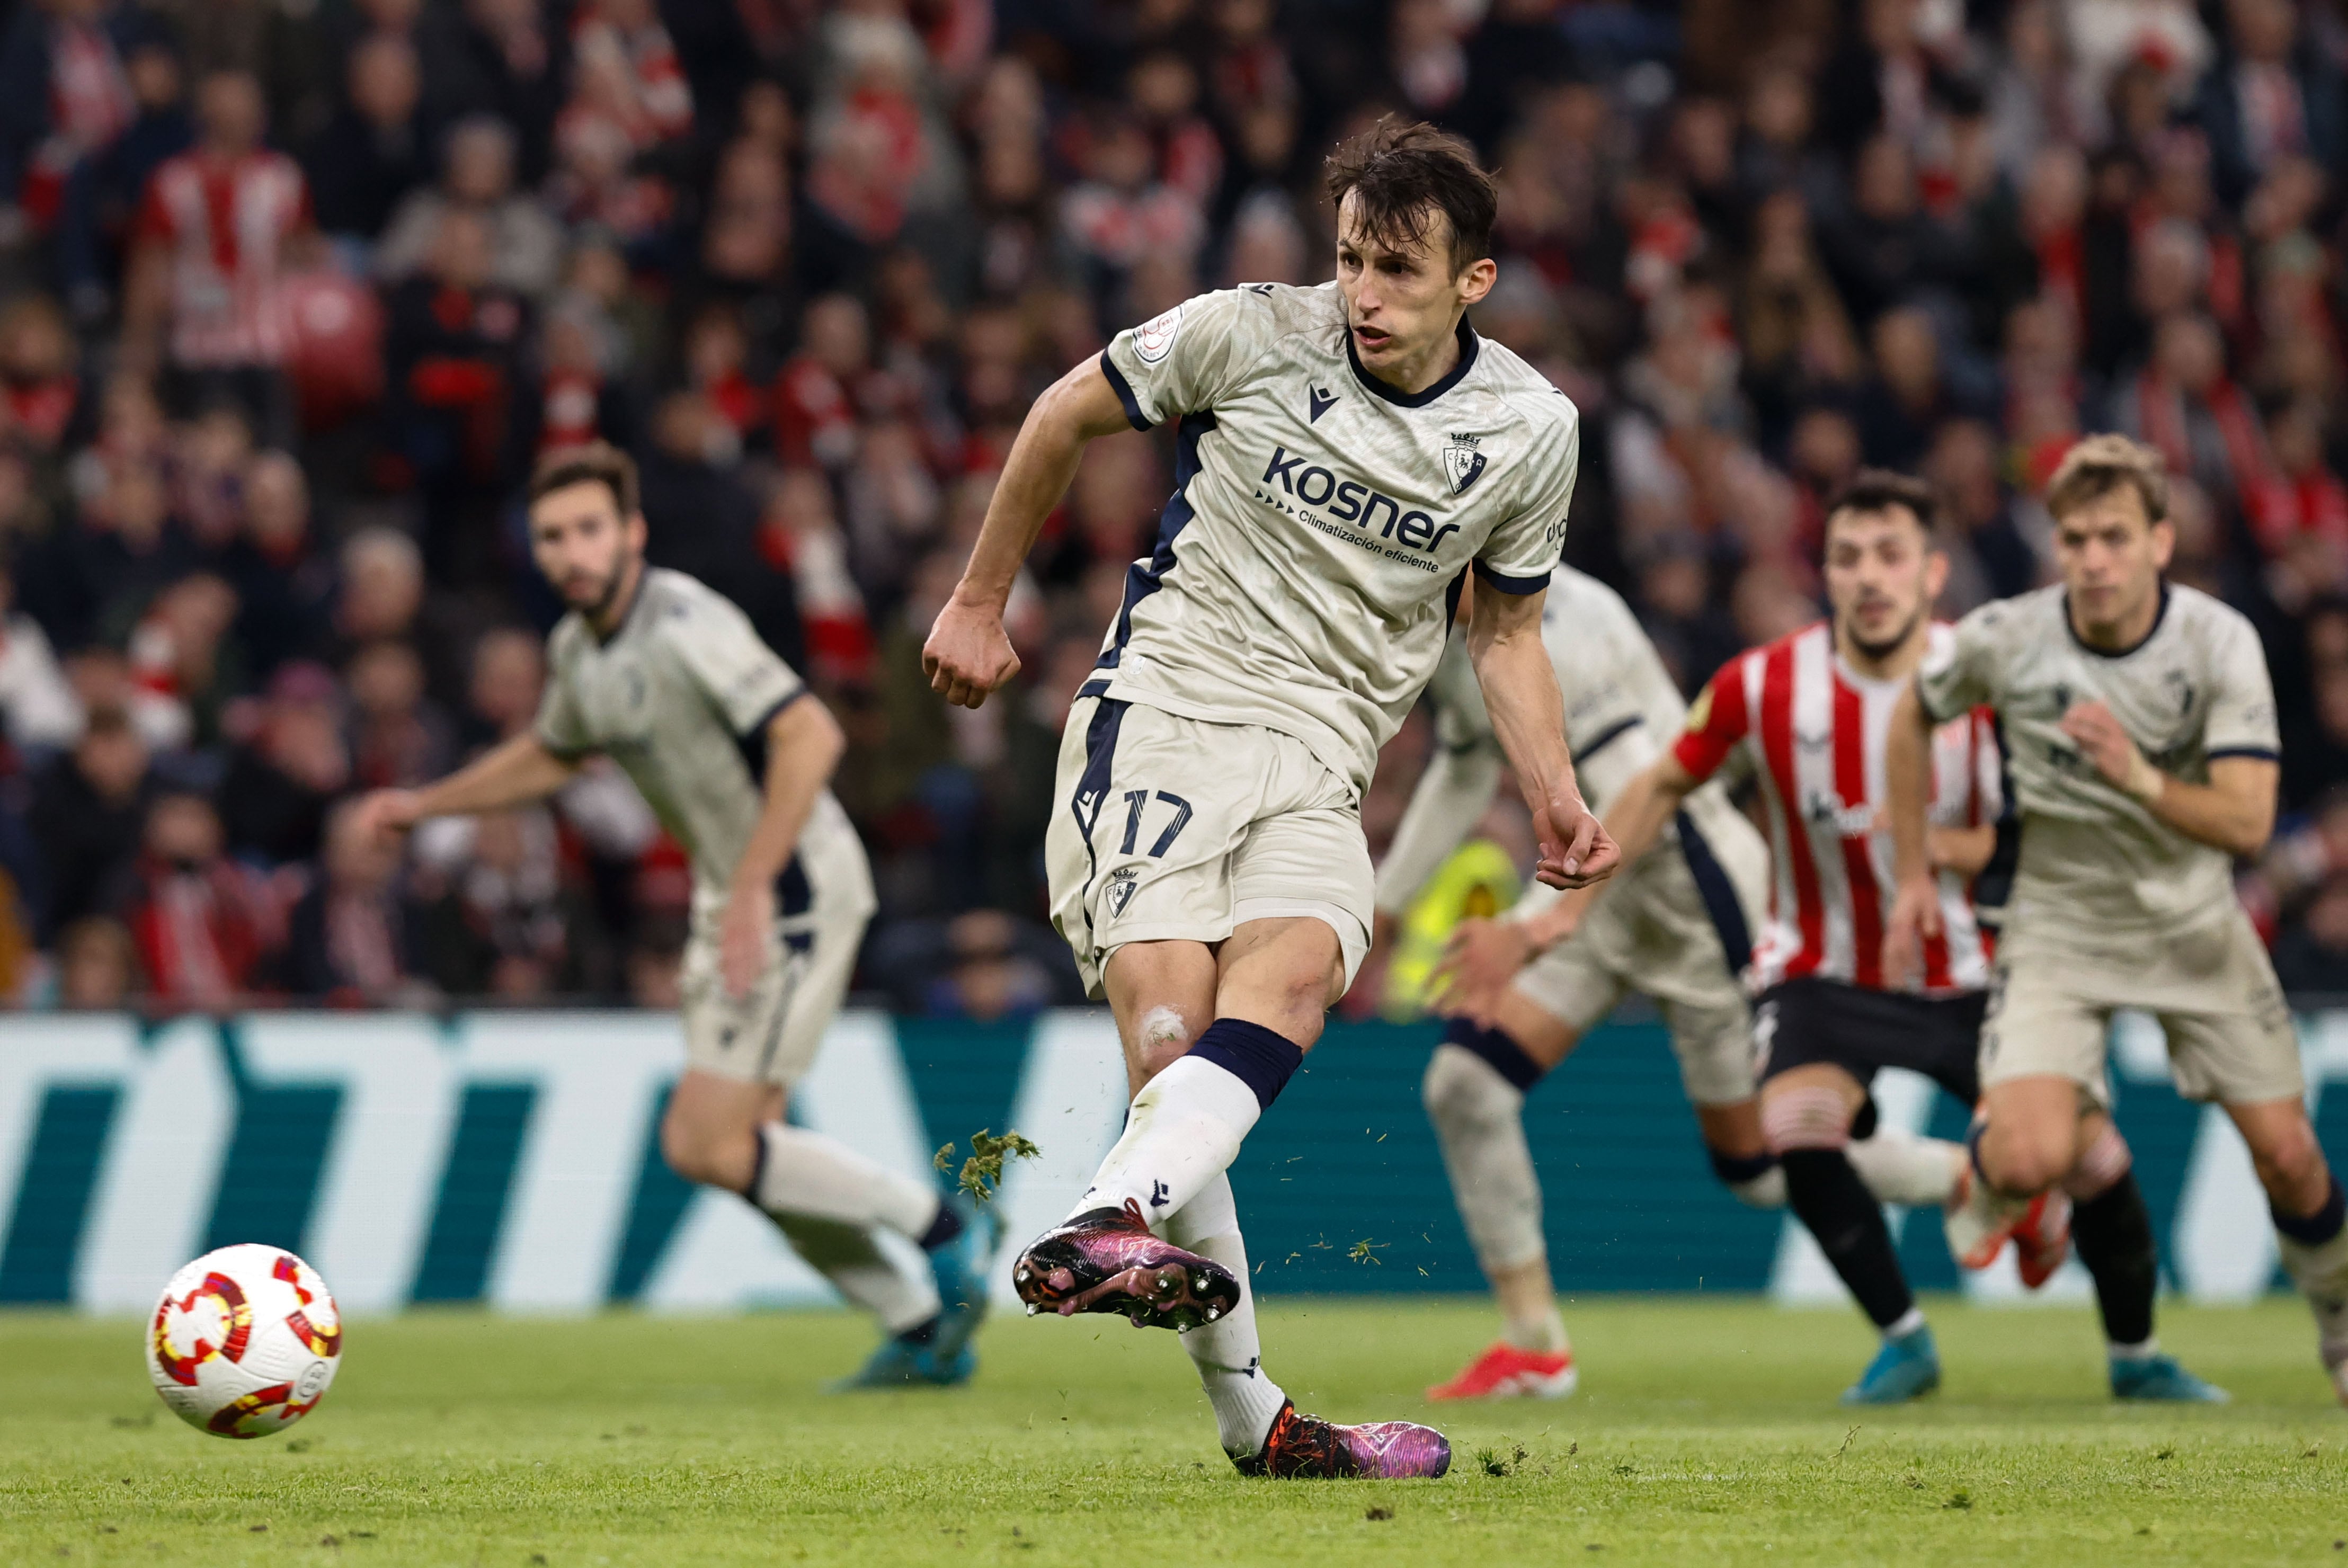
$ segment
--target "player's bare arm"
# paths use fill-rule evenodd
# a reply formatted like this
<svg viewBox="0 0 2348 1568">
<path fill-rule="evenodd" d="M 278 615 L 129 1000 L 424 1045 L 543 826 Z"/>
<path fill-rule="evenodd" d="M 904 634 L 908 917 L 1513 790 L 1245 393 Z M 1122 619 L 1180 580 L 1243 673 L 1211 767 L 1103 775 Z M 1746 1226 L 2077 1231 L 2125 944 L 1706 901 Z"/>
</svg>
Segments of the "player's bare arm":
<svg viewBox="0 0 2348 1568">
<path fill-rule="evenodd" d="M 1886 949 L 1886 966 L 1892 976 L 1904 979 L 1921 972 L 1924 942 L 1941 931 L 1941 917 L 1928 820 L 1931 756 L 1931 721 L 1912 680 L 1899 696 L 1890 719 L 1886 742 L 1886 782 L 1897 891 Z"/>
<path fill-rule="evenodd" d="M 2162 770 L 2147 758 L 2116 717 L 2101 702 L 2081 702 L 2065 712 L 2060 726 L 2107 781 L 2137 799 L 2156 819 L 2194 841 L 2243 859 L 2264 850 L 2273 830 L 2280 764 L 2263 758 L 2224 757 L 2209 763 L 2209 782 L 2196 786 Z"/>
<path fill-rule="evenodd" d="M 791 857 L 816 801 L 846 747 L 838 722 L 813 695 L 804 695 L 786 707 L 768 722 L 766 731 L 767 767 L 761 811 L 729 887 L 720 934 L 720 976 L 729 995 L 738 997 L 748 994 L 767 961 L 767 939 L 775 919 L 775 881 Z"/>
<path fill-rule="evenodd" d="M 1574 886 L 1537 913 L 1519 920 L 1469 919 L 1457 927 L 1432 977 L 1442 990 L 1444 1011 L 1486 1022 L 1512 977 L 1536 955 L 1570 937 L 1604 891 L 1602 880 L 1589 880 Z M 1703 783 L 1667 752 L 1623 786 L 1603 818 L 1600 831 L 1611 841 L 1617 855 L 1611 871 L 1625 870 L 1652 849 L 1691 792 Z"/>
<path fill-rule="evenodd" d="M 355 810 L 361 830 L 372 834 L 404 832 L 420 821 L 436 817 L 479 814 L 542 799 L 561 789 L 574 776 L 578 764 L 555 756 L 533 735 L 522 734 L 500 743 L 462 769 L 427 787 L 375 790 L 362 799 Z"/>
<path fill-rule="evenodd" d="M 1481 595 L 1479 610 L 1468 633 L 1470 654 L 1498 739 L 1519 776 L 1542 850 L 1535 874 L 1549 886 L 1577 889 L 1610 876 L 1622 858 L 1605 829 L 1581 797 L 1564 736 L 1562 699 L 1540 629 L 1543 593 L 1519 595 L 1496 593 Z"/>
<path fill-rule="evenodd" d="M 1097 358 L 1088 358 L 1058 379 L 1030 408 L 993 494 L 978 541 L 955 591 L 941 612 L 923 647 L 923 666 L 933 688 L 955 705 L 974 708 L 1017 674 L 1020 664 L 1003 625 L 1003 614 L 1016 575 L 1045 521 L 1072 482 L 1086 442 L 1130 428 L 1117 397 Z"/>
</svg>

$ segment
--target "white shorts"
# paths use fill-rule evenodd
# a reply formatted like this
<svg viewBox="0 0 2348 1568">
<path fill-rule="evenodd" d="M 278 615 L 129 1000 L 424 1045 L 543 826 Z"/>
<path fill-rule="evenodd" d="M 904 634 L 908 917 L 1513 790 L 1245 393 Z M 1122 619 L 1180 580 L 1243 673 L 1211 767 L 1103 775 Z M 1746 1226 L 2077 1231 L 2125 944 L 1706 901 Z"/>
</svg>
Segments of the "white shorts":
<svg viewBox="0 0 2348 1568">
<path fill-rule="evenodd" d="M 1299 739 L 1260 726 L 1208 724 L 1143 705 L 1097 697 L 1080 698 L 1072 707 L 1060 750 L 1046 851 L 1052 919 L 1070 946 L 1091 996 L 1102 996 L 1102 970 L 1110 953 L 1127 943 L 1166 940 L 1220 943 L 1245 921 L 1293 915 L 1319 918 L 1338 935 L 1348 985 L 1366 953 L 1373 906 L 1373 872 L 1354 791 Z"/>
<path fill-rule="evenodd" d="M 1653 997 L 1664 1014 L 1687 1099 L 1698 1107 L 1733 1104 L 1756 1094 L 1757 1068 L 1750 1008 L 1737 975 L 1750 954 L 1744 903 L 1704 845 L 1695 851 L 1704 874 L 1694 872 L 1685 848 L 1664 843 L 1645 857 L 1603 894 L 1572 937 L 1536 957 L 1517 977 L 1512 988 L 1580 1036 L 1604 1019 L 1629 991 Z"/>
<path fill-rule="evenodd" d="M 760 975 L 748 995 L 737 1001 L 726 995 L 719 960 L 719 934 L 725 902 L 724 889 L 698 883 L 680 979 L 688 1068 L 746 1082 L 791 1086 L 806 1074 L 850 985 L 863 934 L 876 905 L 870 874 L 860 843 L 842 816 L 808 832 L 776 884 L 776 914 Z"/>
<path fill-rule="evenodd" d="M 2263 944 L 2247 915 L 2236 907 L 2196 931 L 2163 940 L 2156 955 L 2138 960 L 2085 953 L 2063 944 L 2034 941 L 2027 931 L 2010 924 L 1998 952 L 1980 1045 L 1980 1079 L 1984 1088 L 2028 1076 L 2070 1077 L 2106 1108 L 2113 1101 L 2106 1056 L 2110 1016 L 2122 1007 L 2152 1013 L 2164 1031 L 2175 1088 L 2185 1099 L 2244 1105 L 2301 1097 L 2305 1089 L 2300 1049 L 2291 1014 Z"/>
</svg>

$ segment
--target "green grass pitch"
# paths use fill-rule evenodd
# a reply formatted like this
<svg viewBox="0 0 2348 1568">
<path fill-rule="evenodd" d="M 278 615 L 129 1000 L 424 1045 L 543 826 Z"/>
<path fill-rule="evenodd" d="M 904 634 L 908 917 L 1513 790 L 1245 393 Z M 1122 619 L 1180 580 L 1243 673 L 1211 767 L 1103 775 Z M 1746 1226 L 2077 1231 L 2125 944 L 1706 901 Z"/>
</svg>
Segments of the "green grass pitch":
<svg viewBox="0 0 2348 1568">
<path fill-rule="evenodd" d="M 440 1313 L 353 1325 L 341 1377 L 318 1412 L 288 1435 L 243 1444 L 206 1438 L 170 1418 L 147 1387 L 135 1324 L 0 1315 L 0 1347 L 14 1384 L 0 1427 L 0 1563 L 512 1565 L 945 1563 L 1045 1564 L 1675 1563 L 2348 1563 L 2348 1428 L 2315 1364 L 2304 1307 L 2284 1299 L 2241 1310 L 2166 1309 L 2163 1342 L 2237 1396 L 2225 1409 L 2119 1408 L 2102 1396 L 2098 1339 L 2085 1309 L 1983 1311 L 1932 1304 L 1948 1378 L 1942 1394 L 1903 1409 L 1846 1413 L 1833 1403 L 1871 1345 L 1853 1313 L 1781 1310 L 1746 1300 L 1610 1300 L 1569 1308 L 1585 1381 L 1574 1398 L 1441 1410 L 1458 1458 L 1440 1482 L 1260 1482 L 1237 1478 L 1215 1448 L 1211 1420 L 1174 1337 L 1105 1317 L 991 1324 L 971 1388 L 842 1397 L 819 1391 L 870 1346 L 860 1321 L 831 1314 L 530 1322 Z M 1265 1309 L 1268 1357 L 1303 1407 L 1346 1419 L 1431 1416 L 1418 1391 L 1487 1342 L 1492 1320 L 1479 1302 L 1284 1300 Z"/>
</svg>

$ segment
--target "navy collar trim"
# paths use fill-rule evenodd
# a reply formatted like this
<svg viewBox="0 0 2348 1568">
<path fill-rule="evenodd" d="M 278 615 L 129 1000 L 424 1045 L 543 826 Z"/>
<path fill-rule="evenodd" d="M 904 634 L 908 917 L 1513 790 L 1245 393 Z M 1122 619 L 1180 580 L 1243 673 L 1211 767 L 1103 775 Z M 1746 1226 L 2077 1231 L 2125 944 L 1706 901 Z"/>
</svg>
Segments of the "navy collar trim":
<svg viewBox="0 0 2348 1568">
<path fill-rule="evenodd" d="M 1457 328 L 1459 355 L 1455 366 L 1442 378 L 1416 393 L 1405 392 L 1368 372 L 1359 359 L 1349 323 L 1344 331 L 1346 356 L 1354 377 L 1365 388 L 1387 402 L 1404 407 L 1426 407 L 1458 384 L 1468 374 L 1477 359 L 1479 341 L 1464 314 Z"/>
<path fill-rule="evenodd" d="M 2108 650 L 2093 646 L 2081 638 L 2070 614 L 2067 589 L 2063 595 L 2063 623 L 2074 644 L 2084 652 L 2100 658 L 2119 659 L 2130 656 L 2147 645 L 2158 633 L 2163 625 L 2171 598 L 2169 584 L 2164 579 L 2160 584 L 2159 600 L 2154 622 L 2144 636 L 2124 649 Z"/>
</svg>

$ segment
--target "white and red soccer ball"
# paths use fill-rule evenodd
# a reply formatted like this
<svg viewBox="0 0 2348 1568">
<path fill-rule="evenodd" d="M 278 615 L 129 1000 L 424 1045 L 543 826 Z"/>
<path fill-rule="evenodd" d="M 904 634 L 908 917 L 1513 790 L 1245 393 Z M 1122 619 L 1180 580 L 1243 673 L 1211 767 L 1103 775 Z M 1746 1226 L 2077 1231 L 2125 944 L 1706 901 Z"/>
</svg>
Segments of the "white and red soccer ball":
<svg viewBox="0 0 2348 1568">
<path fill-rule="evenodd" d="M 151 1378 L 163 1401 L 187 1423 L 217 1436 L 243 1439 L 264 1436 L 289 1428 L 317 1405 L 334 1378 L 343 1344 L 342 1326 L 330 1292 L 317 1274 L 290 1251 L 248 1243 L 220 1248 L 187 1264 L 169 1282 L 149 1322 L 145 1352 Z"/>
</svg>

